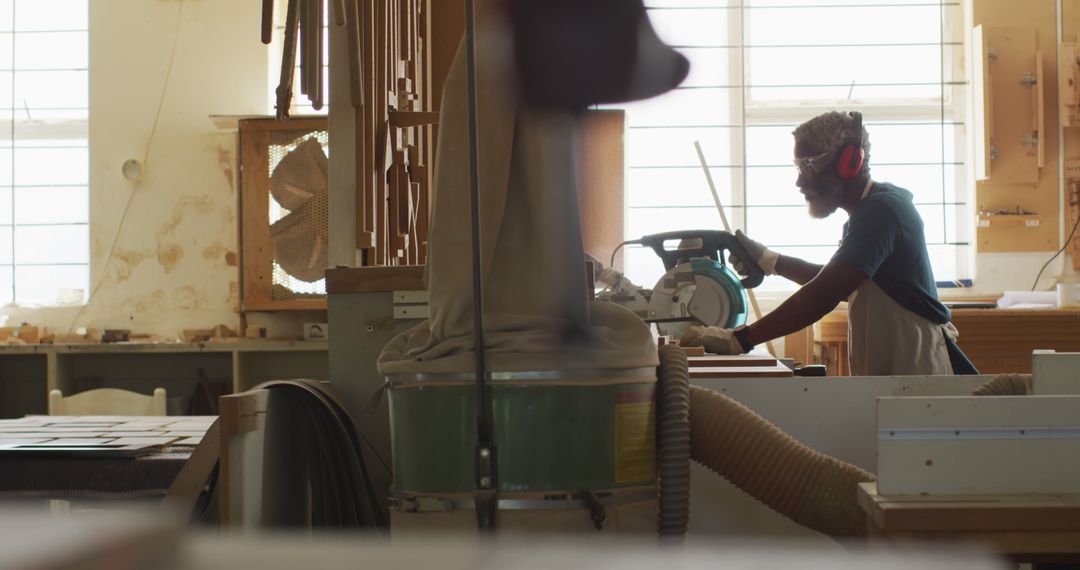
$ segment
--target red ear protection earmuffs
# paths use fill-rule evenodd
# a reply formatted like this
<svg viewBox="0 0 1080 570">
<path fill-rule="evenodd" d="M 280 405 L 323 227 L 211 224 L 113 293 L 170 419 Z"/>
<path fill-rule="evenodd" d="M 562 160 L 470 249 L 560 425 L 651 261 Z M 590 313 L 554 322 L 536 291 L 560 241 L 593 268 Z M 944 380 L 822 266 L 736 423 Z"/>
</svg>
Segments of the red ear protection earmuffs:
<svg viewBox="0 0 1080 570">
<path fill-rule="evenodd" d="M 838 158 L 836 170 L 840 178 L 845 179 L 850 179 L 855 177 L 861 172 L 864 160 L 864 152 L 862 148 L 862 116 L 860 112 L 852 112 L 848 114 L 854 119 L 854 128 L 855 139 L 853 143 L 847 145 L 843 150 Z"/>
</svg>

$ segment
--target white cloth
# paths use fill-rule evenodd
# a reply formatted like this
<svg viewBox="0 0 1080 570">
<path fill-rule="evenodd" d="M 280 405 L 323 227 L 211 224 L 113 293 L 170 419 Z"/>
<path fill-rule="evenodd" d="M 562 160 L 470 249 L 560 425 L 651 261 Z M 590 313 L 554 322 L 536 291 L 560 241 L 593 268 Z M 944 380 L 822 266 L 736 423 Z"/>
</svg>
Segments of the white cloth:
<svg viewBox="0 0 1080 570">
<path fill-rule="evenodd" d="M 611 303 L 589 303 L 576 188 L 574 141 L 577 123 L 569 115 L 533 113 L 517 105 L 505 57 L 509 48 L 501 43 L 490 2 L 484 2 L 478 14 L 477 56 L 478 139 L 480 163 L 479 190 L 485 301 L 485 352 L 490 371 L 552 370 L 590 368 L 632 368 L 657 365 L 657 353 L 648 326 L 631 312 Z M 430 319 L 392 340 L 379 356 L 380 373 L 465 372 L 473 370 L 473 321 L 465 60 L 460 48 L 444 88 L 434 180 L 434 199 L 430 231 L 430 256 L 426 273 L 429 295 Z"/>
<path fill-rule="evenodd" d="M 867 279 L 849 298 L 848 321 L 848 355 L 850 374 L 856 376 L 932 375 L 953 375 L 945 340 L 946 333 L 955 338 L 956 330 L 950 323 L 945 325 L 935 323 L 904 308 L 891 298 L 871 279 Z"/>
</svg>

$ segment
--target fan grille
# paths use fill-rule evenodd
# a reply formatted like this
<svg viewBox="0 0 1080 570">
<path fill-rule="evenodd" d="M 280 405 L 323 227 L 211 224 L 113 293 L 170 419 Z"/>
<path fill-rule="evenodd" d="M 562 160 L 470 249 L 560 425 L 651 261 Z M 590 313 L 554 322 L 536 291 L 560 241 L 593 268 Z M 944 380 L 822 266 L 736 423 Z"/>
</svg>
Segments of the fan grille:
<svg viewBox="0 0 1080 570">
<path fill-rule="evenodd" d="M 268 175 L 273 175 L 278 168 L 288 168 L 289 163 L 281 164 L 287 154 L 309 139 L 316 139 L 329 157 L 328 136 L 327 131 L 285 130 L 272 130 L 269 134 L 268 161 Z M 321 297 L 325 296 L 325 278 L 312 282 L 306 282 L 287 273 L 275 258 L 273 263 L 271 299 L 276 300 L 286 300 Z M 326 201 L 313 199 L 305 214 L 314 221 L 307 221 L 323 237 L 328 235 L 328 210 Z M 291 257 L 311 255 L 310 246 L 303 240 L 289 240 L 282 245 L 282 255 Z M 279 203 L 271 193 L 268 197 L 269 207 L 269 223 L 273 224 L 292 212 Z M 327 247 L 328 243 L 320 246 Z"/>
</svg>

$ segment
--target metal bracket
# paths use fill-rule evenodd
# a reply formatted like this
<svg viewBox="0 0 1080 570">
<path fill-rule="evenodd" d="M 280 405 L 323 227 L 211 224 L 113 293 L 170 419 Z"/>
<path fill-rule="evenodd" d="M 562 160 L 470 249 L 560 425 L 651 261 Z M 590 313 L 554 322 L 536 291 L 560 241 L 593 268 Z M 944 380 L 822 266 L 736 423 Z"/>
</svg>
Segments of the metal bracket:
<svg viewBox="0 0 1080 570">
<path fill-rule="evenodd" d="M 1025 148 L 1029 155 L 1036 151 L 1037 143 L 1037 138 L 1030 132 L 1024 134 L 1024 136 L 1021 142 Z"/>
<path fill-rule="evenodd" d="M 990 62 L 994 61 L 998 58 L 998 54 L 996 50 L 992 47 L 988 47 L 987 50 L 987 57 Z"/>
<path fill-rule="evenodd" d="M 990 160 L 996 160 L 999 156 L 999 152 L 996 146 L 991 145 L 990 150 Z"/>
<path fill-rule="evenodd" d="M 1020 80 L 1021 83 L 1027 86 L 1033 86 L 1037 84 L 1037 79 L 1035 75 L 1026 70 Z"/>
</svg>

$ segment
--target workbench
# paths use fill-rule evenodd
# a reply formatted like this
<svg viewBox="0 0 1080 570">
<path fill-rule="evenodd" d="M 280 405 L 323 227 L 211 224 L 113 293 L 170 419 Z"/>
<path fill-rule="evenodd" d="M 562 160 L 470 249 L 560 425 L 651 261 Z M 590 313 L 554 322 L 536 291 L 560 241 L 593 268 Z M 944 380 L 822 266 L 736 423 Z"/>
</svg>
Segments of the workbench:
<svg viewBox="0 0 1080 570">
<path fill-rule="evenodd" d="M 868 514 L 868 532 L 875 540 L 896 543 L 908 541 L 948 541 L 983 544 L 1018 562 L 1037 563 L 1080 563 L 1080 496 L 1043 495 L 934 497 L 920 496 L 886 497 L 877 494 L 877 484 L 872 482 L 859 484 L 858 499 L 860 507 Z"/>
<path fill-rule="evenodd" d="M 9 499 L 15 498 L 160 500 L 216 418 L 212 416 L 32 416 L 13 420 L 0 420 L 0 498 Z"/>
<path fill-rule="evenodd" d="M 981 309 L 959 308 L 952 310 L 953 322 L 959 332 L 958 344 L 980 372 L 984 374 L 1015 373 L 1031 373 L 1031 352 L 1036 349 L 1051 349 L 1061 352 L 1080 352 L 1080 309 Z M 818 346 L 820 362 L 827 365 L 831 376 L 845 376 L 849 374 L 847 360 L 847 310 L 832 311 L 813 327 L 813 342 Z"/>
</svg>

